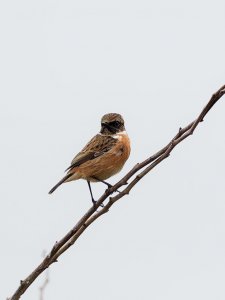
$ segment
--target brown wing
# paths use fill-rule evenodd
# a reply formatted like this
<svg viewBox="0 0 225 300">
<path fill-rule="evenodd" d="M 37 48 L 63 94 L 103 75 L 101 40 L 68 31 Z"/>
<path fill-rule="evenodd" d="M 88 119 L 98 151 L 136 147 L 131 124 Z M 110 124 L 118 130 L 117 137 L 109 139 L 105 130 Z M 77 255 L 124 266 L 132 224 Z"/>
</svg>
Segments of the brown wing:
<svg viewBox="0 0 225 300">
<path fill-rule="evenodd" d="M 116 144 L 117 140 L 109 136 L 105 136 L 98 134 L 90 140 L 90 141 L 82 150 L 82 151 L 77 154 L 72 161 L 70 166 L 65 170 L 68 171 L 68 172 L 75 167 L 79 166 L 84 163 L 90 160 L 92 160 L 106 153 Z"/>
</svg>

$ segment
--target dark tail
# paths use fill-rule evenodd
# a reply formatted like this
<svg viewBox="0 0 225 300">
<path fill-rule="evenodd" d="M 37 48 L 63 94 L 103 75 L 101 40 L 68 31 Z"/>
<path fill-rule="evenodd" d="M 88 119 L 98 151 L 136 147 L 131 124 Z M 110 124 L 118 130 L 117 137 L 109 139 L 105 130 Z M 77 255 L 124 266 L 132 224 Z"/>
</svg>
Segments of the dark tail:
<svg viewBox="0 0 225 300">
<path fill-rule="evenodd" d="M 51 194 L 63 183 L 74 174 L 69 173 L 71 174 L 68 174 L 59 181 L 49 192 L 49 194 Z"/>
</svg>

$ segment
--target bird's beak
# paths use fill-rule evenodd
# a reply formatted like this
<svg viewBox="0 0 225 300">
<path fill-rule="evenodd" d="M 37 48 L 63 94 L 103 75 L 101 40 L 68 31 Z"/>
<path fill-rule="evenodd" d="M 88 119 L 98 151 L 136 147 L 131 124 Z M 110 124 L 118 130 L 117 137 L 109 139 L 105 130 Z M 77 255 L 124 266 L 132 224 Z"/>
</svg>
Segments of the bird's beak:
<svg viewBox="0 0 225 300">
<path fill-rule="evenodd" d="M 111 127 L 108 123 L 104 122 L 103 124 L 102 122 L 102 126 L 107 128 L 108 129 L 112 128 Z"/>
</svg>

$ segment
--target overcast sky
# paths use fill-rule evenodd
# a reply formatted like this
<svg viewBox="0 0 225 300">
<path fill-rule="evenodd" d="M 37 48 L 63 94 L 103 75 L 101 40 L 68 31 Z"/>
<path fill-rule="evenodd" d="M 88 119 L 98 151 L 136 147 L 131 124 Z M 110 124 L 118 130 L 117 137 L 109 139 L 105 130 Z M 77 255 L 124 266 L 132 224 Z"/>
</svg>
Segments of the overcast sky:
<svg viewBox="0 0 225 300">
<path fill-rule="evenodd" d="M 185 126 L 195 118 L 211 96 L 225 81 L 224 55 L 225 51 L 225 4 L 223 0 L 207 1 L 146 1 L 142 0 L 82 1 L 59 0 L 19 1 L 1 1 L 0 8 L 0 78 L 1 82 L 0 101 L 1 154 L 0 159 L 1 200 L 0 219 L 1 250 L 0 261 L 0 298 L 4 299 L 12 294 L 20 283 L 41 261 L 43 250 L 49 251 L 54 243 L 69 230 L 91 205 L 90 197 L 86 181 L 81 181 L 65 184 L 50 196 L 47 192 L 63 175 L 71 160 L 100 128 L 100 117 L 109 112 L 121 113 L 124 117 L 127 131 L 132 142 L 132 151 L 129 160 L 121 173 L 108 181 L 115 184 L 135 163 L 140 162 L 164 146 L 175 134 L 180 126 Z M 129 196 L 123 198 L 105 215 L 86 231 L 75 245 L 50 268 L 50 282 L 46 289 L 44 300 L 125 300 L 181 300 L 225 300 L 225 134 L 225 97 L 210 112 L 193 136 L 178 146 L 169 158 L 161 164 L 135 187 Z M 31 287 L 21 299 L 25 300 L 39 300 L 38 289 L 44 279 L 44 274 Z M 105 186 L 100 183 L 93 186 L 96 198 L 104 192 Z"/>
</svg>

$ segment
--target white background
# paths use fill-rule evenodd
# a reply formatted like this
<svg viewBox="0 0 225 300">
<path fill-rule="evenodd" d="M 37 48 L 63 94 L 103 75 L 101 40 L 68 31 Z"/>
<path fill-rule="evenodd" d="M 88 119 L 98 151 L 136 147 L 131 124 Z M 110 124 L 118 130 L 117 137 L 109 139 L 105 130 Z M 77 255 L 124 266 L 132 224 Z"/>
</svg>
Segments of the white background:
<svg viewBox="0 0 225 300">
<path fill-rule="evenodd" d="M 143 160 L 164 146 L 176 133 L 179 127 L 185 126 L 195 118 L 211 96 L 225 81 L 224 54 L 225 5 L 223 0 L 207 1 L 143 1 L 99 1 L 42 1 L 1 1 L 0 14 L 1 45 L 0 50 L 0 130 L 1 134 L 0 179 L 1 185 L 0 234 L 1 238 L 0 275 L 1 281 L 0 298 L 5 299 L 13 293 L 20 283 L 40 262 L 43 250 L 49 251 L 54 243 L 69 230 L 91 205 L 87 183 L 81 181 L 65 184 L 50 196 L 47 192 L 63 175 L 73 157 L 100 128 L 100 117 L 107 112 L 118 112 L 124 116 L 127 130 L 132 142 L 132 152 L 129 160 L 121 173 L 108 181 L 115 183 L 136 163 Z M 131 194 L 120 201 L 104 216 L 85 232 L 74 247 L 64 254 L 50 269 L 50 282 L 46 289 L 44 300 L 87 300 L 128 300 L 169 299 L 174 300 L 225 299 L 225 261 L 225 134 L 225 97 L 210 112 L 192 137 L 180 144 L 166 161 L 161 164 L 132 190 Z M 43 275 L 32 286 L 21 299 L 27 300 L 39 299 L 38 288 L 44 281 Z M 93 185 L 96 198 L 103 193 L 105 187 L 100 183 Z"/>
</svg>

